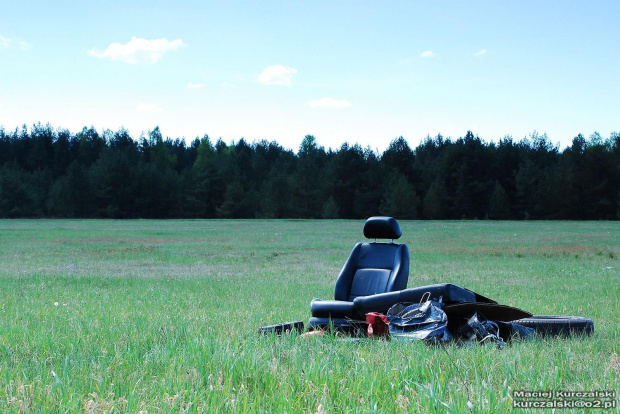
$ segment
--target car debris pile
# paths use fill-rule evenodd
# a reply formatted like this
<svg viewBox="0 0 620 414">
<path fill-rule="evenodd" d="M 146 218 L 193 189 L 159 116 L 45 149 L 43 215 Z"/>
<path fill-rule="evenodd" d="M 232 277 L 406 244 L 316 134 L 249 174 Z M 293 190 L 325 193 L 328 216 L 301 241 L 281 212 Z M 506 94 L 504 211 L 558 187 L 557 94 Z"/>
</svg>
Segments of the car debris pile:
<svg viewBox="0 0 620 414">
<path fill-rule="evenodd" d="M 547 315 L 535 315 L 515 307 L 502 305 L 487 297 L 454 284 L 446 283 L 411 288 L 407 288 L 409 272 L 409 250 L 406 245 L 393 242 L 403 234 L 398 223 L 393 217 L 371 217 L 364 223 L 364 236 L 374 241 L 357 243 L 345 263 L 336 281 L 334 300 L 313 299 L 311 303 L 311 317 L 308 322 L 308 331 L 305 336 L 321 335 L 325 332 L 342 333 L 358 337 L 366 336 L 411 341 L 418 340 L 433 344 L 457 341 L 462 344 L 475 343 L 493 343 L 500 349 L 509 341 L 515 339 L 527 340 L 539 335 L 591 335 L 595 329 L 592 320 L 583 317 Z M 303 333 L 305 328 L 303 322 L 296 321 L 262 327 L 258 331 L 265 334 Z M 377 242 L 377 239 L 387 239 L 387 242 Z"/>
</svg>

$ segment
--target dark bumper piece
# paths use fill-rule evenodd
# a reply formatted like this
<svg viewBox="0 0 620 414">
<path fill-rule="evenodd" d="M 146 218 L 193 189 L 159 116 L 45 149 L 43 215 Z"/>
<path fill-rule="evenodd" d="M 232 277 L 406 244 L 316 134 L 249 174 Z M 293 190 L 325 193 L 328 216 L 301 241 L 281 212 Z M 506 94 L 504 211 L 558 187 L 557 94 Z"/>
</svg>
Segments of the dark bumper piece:
<svg viewBox="0 0 620 414">
<path fill-rule="evenodd" d="M 427 300 L 441 301 L 446 304 L 468 302 L 472 303 L 477 301 L 475 293 L 469 290 L 453 284 L 445 283 L 407 289 L 399 291 L 356 298 L 353 302 L 357 315 L 364 315 L 370 312 L 376 312 L 385 313 L 392 306 L 397 303 L 407 302 L 416 303 L 420 303 L 422 299 Z M 489 301 L 491 299 L 480 297 Z"/>
</svg>

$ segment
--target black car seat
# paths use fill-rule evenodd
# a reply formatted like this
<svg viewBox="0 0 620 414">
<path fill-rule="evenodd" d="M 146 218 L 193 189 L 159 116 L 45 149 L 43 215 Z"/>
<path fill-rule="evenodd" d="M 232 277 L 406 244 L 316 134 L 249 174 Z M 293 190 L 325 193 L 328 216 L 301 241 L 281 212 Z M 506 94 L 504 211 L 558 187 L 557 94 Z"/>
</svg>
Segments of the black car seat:
<svg viewBox="0 0 620 414">
<path fill-rule="evenodd" d="M 372 295 L 402 290 L 406 288 L 409 274 L 409 250 L 406 244 L 398 244 L 393 242 L 403 234 L 398 223 L 393 217 L 371 217 L 365 223 L 363 232 L 365 237 L 374 241 L 357 243 L 345 263 L 336 281 L 334 296 L 334 300 L 328 300 L 314 299 L 311 303 L 311 309 L 312 317 L 309 322 L 309 327 L 336 325 L 359 317 L 352 303 L 355 299 Z M 388 239 L 388 242 L 377 242 L 377 239 Z"/>
</svg>

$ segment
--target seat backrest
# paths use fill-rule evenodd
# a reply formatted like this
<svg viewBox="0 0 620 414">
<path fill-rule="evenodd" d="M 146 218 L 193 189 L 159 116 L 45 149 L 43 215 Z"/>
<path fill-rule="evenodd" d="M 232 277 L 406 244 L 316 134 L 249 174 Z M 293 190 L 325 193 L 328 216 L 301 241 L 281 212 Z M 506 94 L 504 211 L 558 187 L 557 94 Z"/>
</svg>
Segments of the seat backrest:
<svg viewBox="0 0 620 414">
<path fill-rule="evenodd" d="M 335 300 L 352 301 L 357 297 L 406 289 L 409 271 L 409 250 L 406 244 L 396 244 L 392 241 L 402 235 L 398 222 L 393 217 L 370 217 L 364 225 L 364 235 L 371 239 L 392 239 L 391 242 L 375 242 L 357 243 L 353 249 L 347 261 L 344 265 L 336 282 L 335 291 Z"/>
</svg>

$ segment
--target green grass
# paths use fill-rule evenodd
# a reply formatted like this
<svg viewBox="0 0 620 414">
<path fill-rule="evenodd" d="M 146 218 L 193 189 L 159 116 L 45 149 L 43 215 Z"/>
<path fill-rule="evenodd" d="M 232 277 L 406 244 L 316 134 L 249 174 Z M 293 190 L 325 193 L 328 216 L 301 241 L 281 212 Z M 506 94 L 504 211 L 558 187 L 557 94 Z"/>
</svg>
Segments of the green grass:
<svg viewBox="0 0 620 414">
<path fill-rule="evenodd" d="M 443 282 L 459 284 L 497 300 L 539 314 L 563 314 L 589 317 L 595 321 L 595 336 L 588 338 L 548 339 L 512 343 L 500 351 L 491 347 L 429 347 L 422 344 L 366 340 L 353 342 L 336 337 L 309 338 L 260 336 L 255 332 L 261 325 L 309 318 L 309 302 L 314 297 L 331 298 L 336 277 L 355 242 L 362 239 L 362 221 L 117 221 L 17 220 L 0 222 L 0 412 L 385 412 L 510 412 L 513 390 L 620 390 L 620 278 L 620 222 L 436 222 L 418 221 L 402 222 L 403 239 L 411 249 L 410 287 Z"/>
</svg>

